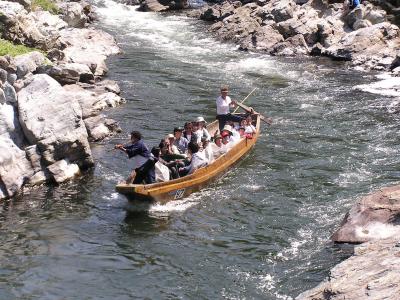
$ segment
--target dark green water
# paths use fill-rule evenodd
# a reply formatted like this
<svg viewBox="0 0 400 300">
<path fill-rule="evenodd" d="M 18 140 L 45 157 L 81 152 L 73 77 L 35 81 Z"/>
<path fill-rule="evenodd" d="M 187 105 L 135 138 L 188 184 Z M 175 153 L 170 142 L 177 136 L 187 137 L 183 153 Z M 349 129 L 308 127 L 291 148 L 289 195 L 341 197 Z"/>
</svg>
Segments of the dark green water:
<svg viewBox="0 0 400 300">
<path fill-rule="evenodd" d="M 373 81 L 372 75 L 348 71 L 340 64 L 322 60 L 276 58 L 237 51 L 233 45 L 221 44 L 213 40 L 202 23 L 182 16 L 162 16 L 150 13 L 140 13 L 106 1 L 100 11 L 101 26 L 116 36 L 125 54 L 109 59 L 109 78 L 119 81 L 127 103 L 106 113 L 119 121 L 125 133 L 115 139 L 92 146 L 97 163 L 96 169 L 80 179 L 58 187 L 38 188 L 4 205 L 0 213 L 0 299 L 290 299 L 321 282 L 333 266 L 351 254 L 351 247 L 333 245 L 328 239 L 356 198 L 374 189 L 399 180 L 398 117 L 391 112 L 394 100 L 353 90 L 354 85 Z M 109 152 L 113 144 L 126 138 L 128 132 L 135 129 L 141 130 L 147 143 L 152 146 L 175 126 L 200 115 L 211 121 L 215 114 L 215 98 L 222 83 L 230 84 L 232 97 L 241 100 L 256 86 L 256 92 L 246 103 L 274 119 L 273 127 L 263 126 L 263 133 L 251 155 L 223 179 L 211 187 L 186 199 L 163 206 L 154 205 L 145 213 L 139 207 L 128 205 L 125 199 L 114 192 L 114 185 L 128 174 L 129 162 L 121 153 Z"/>
</svg>

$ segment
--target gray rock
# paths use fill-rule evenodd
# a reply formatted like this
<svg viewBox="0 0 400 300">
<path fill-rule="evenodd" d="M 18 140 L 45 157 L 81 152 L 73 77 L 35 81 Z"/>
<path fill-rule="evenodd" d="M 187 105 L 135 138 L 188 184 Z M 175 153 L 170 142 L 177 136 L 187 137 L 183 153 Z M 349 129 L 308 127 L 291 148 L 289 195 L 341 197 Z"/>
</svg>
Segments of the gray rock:
<svg viewBox="0 0 400 300">
<path fill-rule="evenodd" d="M 26 159 L 25 152 L 18 147 L 11 139 L 4 135 L 0 135 L 0 198 L 6 198 L 11 197 L 18 193 L 20 189 L 23 185 L 33 173 L 33 171 L 28 160 Z"/>
<path fill-rule="evenodd" d="M 333 234 L 332 239 L 336 242 L 360 243 L 377 239 L 392 237 L 393 235 L 400 239 L 400 226 L 398 226 L 400 219 L 400 187 L 397 186 L 384 188 L 363 198 L 354 205 L 344 219 L 339 229 Z"/>
<path fill-rule="evenodd" d="M 169 9 L 169 7 L 161 4 L 158 0 L 143 0 L 141 3 L 140 10 L 143 11 L 147 11 L 160 12 L 165 11 Z"/>
<path fill-rule="evenodd" d="M 7 81 L 12 85 L 14 84 L 17 79 L 17 75 L 13 73 L 8 73 L 7 76 Z"/>
<path fill-rule="evenodd" d="M 305 40 L 303 35 L 300 34 L 289 38 L 282 42 L 276 44 L 273 48 L 270 53 L 273 55 L 280 56 L 288 56 L 305 55 L 309 53 L 310 51 Z"/>
<path fill-rule="evenodd" d="M 35 173 L 40 172 L 42 169 L 41 159 L 41 155 L 37 146 L 38 145 L 32 145 L 25 148 L 26 155 L 31 164 L 32 168 Z"/>
<path fill-rule="evenodd" d="M 17 75 L 18 79 L 22 78 L 28 74 L 33 72 L 40 66 L 44 64 L 45 64 L 46 60 L 45 56 L 41 53 L 37 51 L 34 51 L 29 53 L 21 55 L 15 57 L 15 62 L 17 69 Z"/>
<path fill-rule="evenodd" d="M 17 95 L 15 90 L 14 87 L 7 82 L 6 82 L 3 87 L 4 92 L 6 97 L 6 101 L 9 103 L 16 103 L 17 101 Z"/>
<path fill-rule="evenodd" d="M 81 29 L 71 28 L 61 30 L 60 33 L 64 43 L 68 46 L 63 50 L 66 62 L 84 64 L 91 68 L 92 66 L 96 66 L 94 73 L 95 76 L 101 76 L 107 73 L 107 68 L 105 62 L 107 56 L 119 53 L 120 50 L 112 36 L 102 31 L 93 29 Z"/>
<path fill-rule="evenodd" d="M 355 252 L 353 256 L 336 266 L 331 270 L 328 278 L 322 283 L 316 287 L 299 295 L 295 300 L 333 300 L 350 299 L 354 300 L 375 299 L 397 299 L 400 294 L 400 272 L 399 239 L 389 239 L 377 241 L 369 242 L 355 248 Z"/>
<path fill-rule="evenodd" d="M 102 140 L 108 136 L 110 136 L 116 132 L 120 132 L 122 130 L 121 129 L 118 124 L 115 120 L 104 118 L 106 117 L 102 115 L 98 115 L 98 116 L 91 117 L 84 120 L 87 129 L 90 137 L 91 142 L 92 141 L 98 141 Z"/>
<path fill-rule="evenodd" d="M 369 27 L 373 25 L 372 24 L 370 21 L 363 19 L 358 19 L 360 20 L 356 20 L 353 25 L 353 29 L 356 30 L 363 28 Z"/>
<path fill-rule="evenodd" d="M 255 33 L 251 36 L 250 36 L 242 42 L 240 48 L 244 50 L 255 50 L 268 51 L 272 50 L 273 46 L 278 43 L 284 41 L 283 36 L 275 29 L 272 26 L 268 25 L 267 26 L 263 26 L 257 29 Z"/>
<path fill-rule="evenodd" d="M 89 20 L 88 16 L 85 13 L 84 8 L 80 3 L 74 2 L 64 2 L 59 5 L 61 11 L 62 17 L 62 18 L 69 26 L 79 28 L 83 28 L 85 25 Z"/>
<path fill-rule="evenodd" d="M 24 135 L 21 127 L 18 120 L 17 112 L 14 106 L 8 103 L 0 104 L 0 135 L 6 138 L 11 140 L 14 144 L 20 148 L 24 147 L 23 146 Z"/>
<path fill-rule="evenodd" d="M 26 10 L 30 11 L 31 7 L 31 0 L 7 0 L 10 2 L 15 2 L 21 4 Z"/>
<path fill-rule="evenodd" d="M 84 119 L 98 115 L 100 111 L 108 107 L 114 107 L 124 102 L 124 100 L 119 96 L 111 92 L 107 92 L 105 86 L 101 86 L 101 84 L 98 88 L 91 86 L 90 90 L 87 90 L 78 85 L 67 85 L 63 88 L 71 95 L 69 96 L 73 98 L 78 101 L 82 109 L 82 114 Z"/>
<path fill-rule="evenodd" d="M 80 173 L 79 165 L 71 163 L 64 159 L 59 161 L 58 161 L 47 168 L 49 172 L 52 177 L 57 183 L 61 183 L 74 177 L 79 175 Z"/>
<path fill-rule="evenodd" d="M 19 119 L 25 135 L 30 144 L 38 144 L 39 149 L 42 154 L 43 161 L 47 164 L 52 164 L 59 160 L 66 159 L 71 163 L 75 163 L 84 168 L 92 166 L 93 162 L 89 145 L 87 132 L 82 119 L 82 110 L 77 100 L 69 93 L 63 89 L 59 83 L 46 74 L 33 75 L 32 81 L 18 93 L 18 103 Z"/>
<path fill-rule="evenodd" d="M 8 74 L 7 71 L 3 70 L 5 69 L 0 69 L 0 81 L 3 85 L 7 80 L 7 78 Z"/>
</svg>

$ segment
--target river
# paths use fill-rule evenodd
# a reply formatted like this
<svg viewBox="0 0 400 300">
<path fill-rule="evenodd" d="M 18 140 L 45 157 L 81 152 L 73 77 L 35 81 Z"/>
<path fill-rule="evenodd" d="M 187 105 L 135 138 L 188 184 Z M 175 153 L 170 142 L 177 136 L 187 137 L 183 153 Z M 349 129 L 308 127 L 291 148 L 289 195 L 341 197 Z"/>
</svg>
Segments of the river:
<svg viewBox="0 0 400 300">
<path fill-rule="evenodd" d="M 343 64 L 324 59 L 280 58 L 237 51 L 236 46 L 214 40 L 203 22 L 180 15 L 164 15 L 138 12 L 132 8 L 107 0 L 98 3 L 101 27 L 115 36 L 124 53 L 109 60 L 109 78 L 119 82 L 128 103 L 106 112 L 108 116 L 119 120 L 124 132 L 115 138 L 92 145 L 97 167 L 79 179 L 56 187 L 39 187 L 5 204 L 0 209 L 0 299 L 291 299 L 322 281 L 333 266 L 351 255 L 352 247 L 333 245 L 329 238 L 345 214 L 358 197 L 372 190 L 400 180 L 399 161 L 398 119 L 393 99 L 353 90 L 353 86 L 374 81 L 373 74 L 347 70 Z M 114 191 L 115 184 L 128 174 L 129 162 L 122 153 L 111 151 L 113 144 L 126 139 L 130 131 L 136 129 L 141 131 L 147 144 L 154 145 L 174 127 L 201 115 L 211 121 L 215 115 L 215 99 L 221 84 L 229 84 L 231 97 L 241 100 L 256 86 L 255 94 L 245 102 L 275 120 L 270 128 L 264 124 L 259 141 L 249 157 L 214 185 L 185 199 L 164 205 L 153 205 L 148 210 L 128 204 L 125 198 Z"/>
</svg>

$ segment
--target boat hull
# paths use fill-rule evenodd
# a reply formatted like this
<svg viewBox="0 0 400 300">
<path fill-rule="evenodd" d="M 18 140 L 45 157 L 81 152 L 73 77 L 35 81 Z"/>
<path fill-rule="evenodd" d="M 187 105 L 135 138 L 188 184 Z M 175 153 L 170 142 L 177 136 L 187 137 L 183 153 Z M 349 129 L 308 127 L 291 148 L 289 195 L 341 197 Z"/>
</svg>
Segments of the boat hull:
<svg viewBox="0 0 400 300">
<path fill-rule="evenodd" d="M 162 204 L 172 200 L 182 199 L 214 182 L 225 174 L 232 167 L 245 157 L 254 146 L 260 133 L 260 120 L 259 116 L 255 116 L 256 120 L 256 132 L 251 139 L 243 138 L 225 154 L 218 158 L 211 164 L 206 167 L 198 169 L 197 171 L 190 175 L 166 182 L 157 183 L 145 185 L 141 184 L 127 184 L 121 183 L 116 186 L 117 192 L 125 195 L 130 200 L 158 202 Z M 211 129 L 210 132 L 219 125 L 215 122 L 210 125 Z"/>
</svg>

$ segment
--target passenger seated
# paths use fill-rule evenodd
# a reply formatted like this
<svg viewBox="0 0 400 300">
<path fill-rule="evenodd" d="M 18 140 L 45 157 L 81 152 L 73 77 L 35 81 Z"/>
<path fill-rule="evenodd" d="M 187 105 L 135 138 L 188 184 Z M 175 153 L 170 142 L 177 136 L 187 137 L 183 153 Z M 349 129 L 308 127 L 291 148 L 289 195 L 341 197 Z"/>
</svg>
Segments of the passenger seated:
<svg viewBox="0 0 400 300">
<path fill-rule="evenodd" d="M 217 133 L 214 137 L 214 143 L 211 143 L 211 148 L 213 152 L 213 158 L 216 159 L 227 152 L 227 149 L 223 146 L 222 141 L 222 136 L 218 134 Z"/>
<path fill-rule="evenodd" d="M 186 156 L 189 142 L 186 138 L 182 136 L 183 130 L 181 127 L 175 127 L 174 130 L 174 144 L 177 148 L 180 154 Z"/>
<path fill-rule="evenodd" d="M 208 163 L 209 164 L 211 164 L 214 160 L 213 151 L 211 147 L 211 145 L 209 141 L 204 135 L 202 138 L 202 147 L 201 151 L 203 155 Z"/>
<path fill-rule="evenodd" d="M 241 126 L 240 128 L 239 126 L 239 134 L 241 138 L 245 137 L 246 136 L 245 131 L 245 127 Z"/>
<path fill-rule="evenodd" d="M 229 151 L 234 145 L 236 143 L 231 140 L 231 135 L 226 131 L 223 131 L 221 135 L 222 137 L 222 147 L 225 151 L 225 152 Z"/>
<path fill-rule="evenodd" d="M 161 151 L 160 147 L 153 147 L 151 151 L 151 152 L 156 159 L 157 161 L 156 166 L 155 164 L 156 180 L 158 182 L 163 181 L 167 181 L 173 179 L 179 178 L 179 175 L 177 169 L 177 162 L 175 161 L 166 162 L 161 156 Z"/>
<path fill-rule="evenodd" d="M 246 121 L 245 132 L 246 136 L 251 137 L 252 137 L 252 135 L 256 132 L 256 128 L 252 125 L 252 118 L 250 115 L 246 117 Z"/>
<path fill-rule="evenodd" d="M 190 142 L 188 146 L 189 153 L 191 156 L 191 160 L 189 165 L 184 167 L 179 168 L 179 174 L 181 177 L 187 175 L 189 175 L 193 173 L 198 169 L 207 165 L 208 164 L 204 157 L 204 156 L 199 153 L 199 147 L 198 143 Z"/>
<path fill-rule="evenodd" d="M 211 140 L 211 136 L 208 131 L 206 127 L 206 122 L 203 117 L 197 117 L 195 121 L 198 127 L 196 134 L 201 138 L 205 137 L 209 142 Z"/>
<path fill-rule="evenodd" d="M 180 154 L 180 153 L 177 147 L 174 145 L 175 137 L 173 134 L 168 134 L 165 139 L 166 142 L 168 142 L 168 152 L 171 154 Z"/>
<path fill-rule="evenodd" d="M 222 138 L 223 137 L 227 134 L 231 137 L 229 137 L 229 142 L 232 142 L 233 144 L 239 141 L 240 140 L 240 136 L 238 132 L 235 129 L 234 131 L 230 125 L 225 125 L 221 133 Z"/>
</svg>

